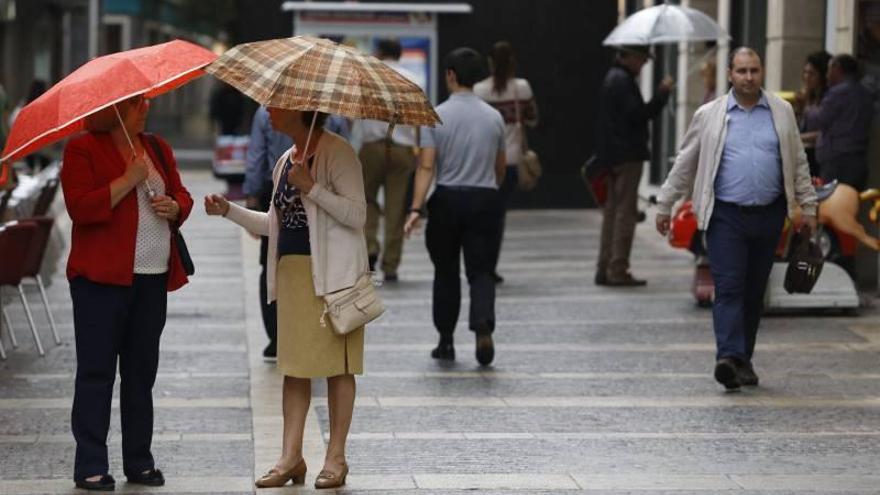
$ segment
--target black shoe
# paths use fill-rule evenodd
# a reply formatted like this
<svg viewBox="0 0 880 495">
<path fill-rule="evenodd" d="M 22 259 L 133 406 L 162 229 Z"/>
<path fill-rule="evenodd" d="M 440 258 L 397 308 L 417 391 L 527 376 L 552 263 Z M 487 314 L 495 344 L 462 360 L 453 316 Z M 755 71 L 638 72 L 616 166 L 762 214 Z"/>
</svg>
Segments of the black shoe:
<svg viewBox="0 0 880 495">
<path fill-rule="evenodd" d="M 97 481 L 89 481 L 83 480 L 79 481 L 75 481 L 75 486 L 78 488 L 93 491 L 115 491 L 115 481 L 113 477 L 109 475 L 104 475 Z"/>
<path fill-rule="evenodd" d="M 150 486 L 163 486 L 165 482 L 164 476 L 160 470 L 155 468 L 143 473 L 138 473 L 126 475 L 127 481 L 129 483 Z"/>
<path fill-rule="evenodd" d="M 375 271 L 375 267 L 378 260 L 378 255 L 370 254 L 368 256 L 368 261 L 369 269 L 371 272 Z"/>
<path fill-rule="evenodd" d="M 269 361 L 277 361 L 277 345 L 275 342 L 271 342 L 263 349 L 263 356 L 264 360 Z"/>
<path fill-rule="evenodd" d="M 477 361 L 483 366 L 488 366 L 494 360 L 494 344 L 491 333 L 478 333 L 476 337 L 476 352 L 475 352 Z"/>
<path fill-rule="evenodd" d="M 715 379 L 724 386 L 728 391 L 737 390 L 742 386 L 739 376 L 737 362 L 731 358 L 722 358 L 717 361 L 714 373 Z"/>
<path fill-rule="evenodd" d="M 759 378 L 755 372 L 751 362 L 743 362 L 739 364 L 737 371 L 739 379 L 743 386 L 757 386 L 759 383 Z"/>
<path fill-rule="evenodd" d="M 606 277 L 605 281 L 606 285 L 610 286 L 623 287 L 629 287 L 644 286 L 647 284 L 647 280 L 634 278 L 630 273 L 625 273 L 624 275 L 616 277 Z"/>
<path fill-rule="evenodd" d="M 393 283 L 399 281 L 399 276 L 395 273 L 385 273 L 384 276 L 384 282 L 389 282 Z"/>
<path fill-rule="evenodd" d="M 594 284 L 598 286 L 604 286 L 608 285 L 607 278 L 606 274 L 605 274 L 604 270 L 600 270 L 602 271 L 597 271 L 594 278 Z"/>
<path fill-rule="evenodd" d="M 445 342 L 441 341 L 436 348 L 431 351 L 431 357 L 435 359 L 444 360 L 455 360 L 455 351 L 454 346 L 452 342 Z"/>
<path fill-rule="evenodd" d="M 504 283 L 504 279 L 501 275 L 496 272 L 493 272 L 492 275 L 495 285 Z"/>
</svg>

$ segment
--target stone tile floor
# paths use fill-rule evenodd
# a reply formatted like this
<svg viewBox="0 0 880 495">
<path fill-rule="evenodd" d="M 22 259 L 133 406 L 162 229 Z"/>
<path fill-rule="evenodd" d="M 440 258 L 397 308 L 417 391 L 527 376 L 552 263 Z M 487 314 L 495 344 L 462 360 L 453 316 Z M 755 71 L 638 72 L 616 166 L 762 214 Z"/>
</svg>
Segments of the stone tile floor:
<svg viewBox="0 0 880 495">
<path fill-rule="evenodd" d="M 338 493 L 461 494 L 551 494 L 581 491 L 612 494 L 861 494 L 880 493 L 880 327 L 876 311 L 866 307 L 857 315 L 821 314 L 770 316 L 764 320 L 755 362 L 763 386 L 728 395 L 712 380 L 713 346 L 710 311 L 695 307 L 689 294 L 691 263 L 688 253 L 671 249 L 644 224 L 639 226 L 633 257 L 635 274 L 649 278 L 649 286 L 636 289 L 599 288 L 591 285 L 600 218 L 596 211 L 512 211 L 500 268 L 507 281 L 498 290 L 497 355 L 492 368 L 480 369 L 473 358 L 473 339 L 462 317 L 456 340 L 458 361 L 444 365 L 427 357 L 435 339 L 430 313 L 432 269 L 420 235 L 406 244 L 400 282 L 381 287 L 389 312 L 367 330 L 366 375 L 359 379 L 359 397 L 349 445 L 350 483 Z M 253 493 L 253 478 L 272 465 L 280 448 L 280 378 L 260 356 L 265 342 L 257 304 L 257 243 L 228 223 L 203 215 L 200 196 L 223 188 L 205 172 L 186 172 L 185 181 L 197 198 L 197 207 L 184 230 L 198 270 L 190 285 L 171 295 L 158 381 L 154 453 L 169 482 L 158 490 L 134 490 L 121 482 L 117 490 L 126 493 Z M 0 494 L 75 493 L 71 480 L 73 445 L 68 423 L 75 362 L 69 295 L 62 264 L 48 293 L 65 343 L 54 346 L 33 293 L 32 304 L 48 355 L 37 358 L 18 302 L 7 303 L 21 347 L 13 351 L 0 364 Z M 324 384 L 316 380 L 304 448 L 312 482 L 322 460 L 328 424 Z M 110 443 L 111 471 L 121 479 L 118 416 L 114 413 Z M 259 491 L 263 494 L 314 491 L 307 486 Z"/>
</svg>

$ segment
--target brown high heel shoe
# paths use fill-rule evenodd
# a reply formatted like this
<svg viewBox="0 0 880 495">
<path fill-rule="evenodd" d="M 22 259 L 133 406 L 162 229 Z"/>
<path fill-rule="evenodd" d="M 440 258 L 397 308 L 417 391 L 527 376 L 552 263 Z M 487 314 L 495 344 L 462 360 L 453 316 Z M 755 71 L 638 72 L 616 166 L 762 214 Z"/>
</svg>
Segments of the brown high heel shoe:
<svg viewBox="0 0 880 495">
<path fill-rule="evenodd" d="M 284 472 L 279 472 L 275 467 L 270 470 L 255 482 L 255 486 L 259 488 L 280 487 L 285 485 L 288 481 L 292 481 L 293 485 L 300 484 L 304 484 L 307 468 L 304 459 L 301 459 L 294 467 L 289 470 Z"/>
<path fill-rule="evenodd" d="M 322 470 L 317 477 L 314 485 L 316 489 L 323 489 L 336 488 L 344 486 L 349 469 L 346 462 L 343 466 L 342 472 L 338 474 L 333 473 L 327 470 Z"/>
</svg>

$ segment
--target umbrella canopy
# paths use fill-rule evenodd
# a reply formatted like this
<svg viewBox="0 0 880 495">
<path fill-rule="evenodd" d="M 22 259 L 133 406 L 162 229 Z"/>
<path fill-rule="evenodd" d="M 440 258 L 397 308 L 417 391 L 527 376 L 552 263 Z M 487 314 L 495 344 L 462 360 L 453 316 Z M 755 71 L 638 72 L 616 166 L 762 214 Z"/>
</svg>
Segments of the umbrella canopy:
<svg viewBox="0 0 880 495">
<path fill-rule="evenodd" d="M 643 45 L 680 42 L 710 41 L 730 38 L 726 32 L 711 18 L 705 14 L 695 9 L 667 4 L 663 4 L 641 10 L 628 17 L 611 32 L 602 43 L 606 46 Z"/>
<path fill-rule="evenodd" d="M 107 55 L 91 60 L 59 82 L 38 98 L 23 108 L 17 117 L 11 130 L 0 160 L 4 161 L 19 158 L 57 140 L 83 129 L 85 117 L 133 96 L 143 94 L 147 97 L 153 97 L 178 87 L 204 74 L 202 68 L 218 58 L 213 52 L 180 39 L 166 43 Z"/>
<path fill-rule="evenodd" d="M 419 87 L 376 58 L 349 47 L 324 39 L 302 36 L 237 45 L 226 52 L 204 70 L 230 84 L 262 105 L 296 110 L 317 111 L 354 118 L 380 120 L 397 124 L 432 126 L 441 122 L 424 93 Z"/>
</svg>

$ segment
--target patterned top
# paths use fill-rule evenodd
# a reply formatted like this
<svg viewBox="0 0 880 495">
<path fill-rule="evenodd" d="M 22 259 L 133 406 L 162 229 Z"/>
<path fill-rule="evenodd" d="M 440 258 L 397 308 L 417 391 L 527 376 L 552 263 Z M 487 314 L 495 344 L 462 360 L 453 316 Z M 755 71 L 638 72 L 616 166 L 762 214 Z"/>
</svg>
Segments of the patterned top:
<svg viewBox="0 0 880 495">
<path fill-rule="evenodd" d="M 301 191 L 293 185 L 289 184 L 286 179 L 292 167 L 292 162 L 289 158 L 285 164 L 281 176 L 280 184 L 276 189 L 273 199 L 273 204 L 280 214 L 280 228 L 285 229 L 297 230 L 299 229 L 308 228 L 308 222 L 303 204 L 301 198 Z M 311 166 L 314 158 L 310 158 L 309 165 Z"/>
<path fill-rule="evenodd" d="M 165 184 L 163 178 L 156 169 L 148 154 L 144 153 L 144 157 L 148 170 L 148 176 L 146 181 L 139 183 L 135 190 L 138 201 L 138 221 L 135 250 L 134 274 L 161 274 L 168 271 L 171 244 L 170 237 L 170 226 L 168 220 L 158 216 L 152 208 L 148 189 L 146 183 L 148 183 L 156 195 L 165 194 Z"/>
</svg>

